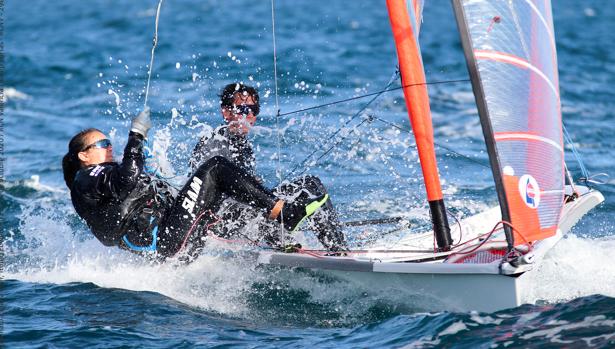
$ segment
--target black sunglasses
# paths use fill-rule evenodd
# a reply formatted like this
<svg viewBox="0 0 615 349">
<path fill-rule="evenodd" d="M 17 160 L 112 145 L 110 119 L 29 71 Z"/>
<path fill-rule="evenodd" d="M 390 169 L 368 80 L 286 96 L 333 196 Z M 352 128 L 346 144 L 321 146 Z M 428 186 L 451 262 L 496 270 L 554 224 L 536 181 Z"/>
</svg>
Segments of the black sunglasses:
<svg viewBox="0 0 615 349">
<path fill-rule="evenodd" d="M 234 105 L 230 108 L 229 108 L 234 114 L 238 114 L 247 115 L 251 113 L 256 116 L 259 114 L 260 109 L 258 104 L 242 104 L 238 105 Z"/>
<path fill-rule="evenodd" d="M 112 144 L 110 140 L 105 138 L 105 139 L 100 140 L 89 145 L 82 149 L 84 150 L 81 151 L 86 151 L 90 149 L 91 148 L 100 148 L 98 149 L 108 148 L 112 146 Z"/>
</svg>

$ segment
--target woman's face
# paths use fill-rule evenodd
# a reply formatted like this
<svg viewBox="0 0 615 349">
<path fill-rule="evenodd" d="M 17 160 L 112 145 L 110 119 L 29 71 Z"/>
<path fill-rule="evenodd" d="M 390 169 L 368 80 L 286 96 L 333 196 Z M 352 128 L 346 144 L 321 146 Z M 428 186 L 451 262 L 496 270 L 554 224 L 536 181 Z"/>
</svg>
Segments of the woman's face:
<svg viewBox="0 0 615 349">
<path fill-rule="evenodd" d="M 113 161 L 112 154 L 112 148 L 111 144 L 103 133 L 96 131 L 89 133 L 85 136 L 86 143 L 85 141 L 86 147 L 78 153 L 78 157 L 84 166 L 96 165 L 101 163 Z"/>
</svg>

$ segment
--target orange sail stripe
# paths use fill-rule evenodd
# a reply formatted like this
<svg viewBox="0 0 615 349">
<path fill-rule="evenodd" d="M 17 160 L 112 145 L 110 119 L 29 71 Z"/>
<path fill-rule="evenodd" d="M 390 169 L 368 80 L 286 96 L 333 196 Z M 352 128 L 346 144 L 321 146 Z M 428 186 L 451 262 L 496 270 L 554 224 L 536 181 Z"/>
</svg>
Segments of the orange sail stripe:
<svg viewBox="0 0 615 349">
<path fill-rule="evenodd" d="M 475 57 L 478 59 L 485 59 L 497 61 L 507 63 L 524 69 L 528 69 L 539 75 L 549 86 L 552 91 L 554 92 L 558 99 L 560 98 L 558 89 L 550 79 L 539 69 L 526 60 L 517 56 L 501 52 L 482 50 L 474 50 Z"/>
<path fill-rule="evenodd" d="M 550 145 L 556 148 L 561 152 L 563 152 L 562 144 L 555 141 L 549 138 L 538 135 L 528 132 L 498 132 L 494 133 L 494 137 L 497 141 L 506 140 L 522 140 L 529 141 L 542 142 Z"/>
</svg>

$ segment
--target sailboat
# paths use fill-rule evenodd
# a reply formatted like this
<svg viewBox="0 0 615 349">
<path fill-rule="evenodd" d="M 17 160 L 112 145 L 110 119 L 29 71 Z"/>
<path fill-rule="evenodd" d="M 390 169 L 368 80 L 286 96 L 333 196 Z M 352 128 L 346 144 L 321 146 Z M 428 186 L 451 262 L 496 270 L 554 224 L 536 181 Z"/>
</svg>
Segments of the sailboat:
<svg viewBox="0 0 615 349">
<path fill-rule="evenodd" d="M 495 184 L 499 205 L 463 220 L 450 229 L 436 161 L 429 98 L 418 39 L 424 0 L 386 0 L 398 57 L 404 96 L 417 147 L 428 200 L 432 226 L 431 231 L 409 234 L 398 242 L 392 251 L 389 245 L 374 243 L 367 251 L 351 252 L 342 256 L 329 256 L 322 253 L 285 253 L 268 250 L 256 253 L 259 264 L 318 270 L 343 280 L 373 285 L 389 292 L 408 292 L 429 297 L 433 302 L 423 306 L 433 310 L 492 311 L 515 307 L 531 300 L 528 296 L 532 289 L 533 276 L 545 256 L 579 219 L 605 199 L 600 192 L 587 186 L 574 183 L 564 161 L 563 131 L 559 90 L 556 49 L 550 0 L 452 0 L 453 7 L 469 73 Z"/>
</svg>

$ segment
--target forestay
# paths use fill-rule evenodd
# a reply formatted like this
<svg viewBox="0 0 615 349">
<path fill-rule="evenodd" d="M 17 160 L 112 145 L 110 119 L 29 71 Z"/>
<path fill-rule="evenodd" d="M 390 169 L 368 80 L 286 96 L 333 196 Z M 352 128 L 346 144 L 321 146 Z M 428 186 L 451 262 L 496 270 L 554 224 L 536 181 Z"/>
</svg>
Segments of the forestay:
<svg viewBox="0 0 615 349">
<path fill-rule="evenodd" d="M 422 23 L 422 13 L 424 6 L 424 0 L 410 0 L 407 4 L 409 8 L 408 12 L 410 16 L 410 22 L 413 27 L 413 32 L 416 33 L 416 40 L 418 43 L 418 35 L 420 31 L 420 27 Z"/>
<path fill-rule="evenodd" d="M 561 114 L 555 41 L 550 0 L 453 0 L 455 11 L 489 154 L 501 208 L 503 220 L 511 223 L 513 228 L 507 227 L 509 244 L 517 245 L 555 235 L 563 205 L 564 173 Z"/>
</svg>

